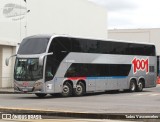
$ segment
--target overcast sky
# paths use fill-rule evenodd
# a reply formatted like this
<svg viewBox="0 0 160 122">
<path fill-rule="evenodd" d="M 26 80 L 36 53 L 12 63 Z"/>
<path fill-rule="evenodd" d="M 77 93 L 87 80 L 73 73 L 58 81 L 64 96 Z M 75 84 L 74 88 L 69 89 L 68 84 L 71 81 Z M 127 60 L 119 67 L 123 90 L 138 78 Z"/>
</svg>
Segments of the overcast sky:
<svg viewBox="0 0 160 122">
<path fill-rule="evenodd" d="M 97 3 L 103 6 L 107 9 L 108 15 L 108 28 L 123 28 L 121 29 L 126 28 L 160 28 L 160 0 L 89 0 Z"/>
</svg>

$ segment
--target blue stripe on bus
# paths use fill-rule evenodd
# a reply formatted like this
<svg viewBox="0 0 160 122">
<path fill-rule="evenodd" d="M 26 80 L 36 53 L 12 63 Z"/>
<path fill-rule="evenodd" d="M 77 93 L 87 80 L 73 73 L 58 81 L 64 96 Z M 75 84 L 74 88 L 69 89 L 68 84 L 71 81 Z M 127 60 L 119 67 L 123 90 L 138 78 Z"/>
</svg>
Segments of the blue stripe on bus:
<svg viewBox="0 0 160 122">
<path fill-rule="evenodd" d="M 90 80 L 97 79 L 123 79 L 128 77 L 126 76 L 113 76 L 109 77 L 87 77 L 86 79 Z"/>
</svg>

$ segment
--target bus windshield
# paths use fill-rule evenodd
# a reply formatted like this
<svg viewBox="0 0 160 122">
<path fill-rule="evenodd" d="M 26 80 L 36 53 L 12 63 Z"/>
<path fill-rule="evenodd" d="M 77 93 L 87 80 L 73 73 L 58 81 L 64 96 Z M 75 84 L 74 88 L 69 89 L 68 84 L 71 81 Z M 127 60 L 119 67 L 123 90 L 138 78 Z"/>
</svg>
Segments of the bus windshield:
<svg viewBox="0 0 160 122">
<path fill-rule="evenodd" d="M 39 66 L 38 59 L 27 59 L 17 58 L 15 66 L 14 75 L 15 80 L 20 81 L 34 81 L 39 80 L 43 78 L 43 66 Z"/>
</svg>

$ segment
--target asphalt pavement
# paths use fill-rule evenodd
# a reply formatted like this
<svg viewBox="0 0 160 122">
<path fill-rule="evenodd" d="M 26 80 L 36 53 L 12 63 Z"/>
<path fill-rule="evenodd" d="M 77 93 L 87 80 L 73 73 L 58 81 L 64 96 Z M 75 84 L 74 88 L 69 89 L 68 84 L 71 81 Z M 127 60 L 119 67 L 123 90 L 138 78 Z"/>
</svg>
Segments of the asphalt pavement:
<svg viewBox="0 0 160 122">
<path fill-rule="evenodd" d="M 33 106 L 26 108 L 25 107 L 25 106 L 20 108 L 11 106 L 7 106 L 7 103 L 4 103 L 0 104 L 0 112 L 4 113 L 8 113 L 12 114 L 15 113 L 19 114 L 23 113 L 32 114 L 40 114 L 45 118 L 50 117 L 48 118 L 55 116 L 55 118 L 58 117 L 58 119 L 47 119 L 43 122 L 47 121 L 48 122 L 53 121 L 60 122 L 58 121 L 65 122 L 69 122 L 67 121 L 73 122 L 71 121 L 79 122 L 83 121 L 84 122 L 120 122 L 124 121 L 126 122 L 132 120 L 138 120 L 134 118 L 136 117 L 136 115 L 132 113 L 127 115 L 111 112 L 113 113 L 104 113 L 96 111 L 95 112 L 77 111 L 71 111 L 57 110 L 56 109 L 52 110 L 48 110 L 42 106 L 42 108 L 41 109 L 37 109 Z M 1 97 L 5 96 L 5 99 L 8 99 L 8 101 L 15 101 L 15 105 L 17 103 L 17 106 L 21 106 L 21 104 L 17 102 L 16 100 L 17 99 L 21 101 L 30 101 L 26 99 L 32 99 L 30 100 L 34 102 L 34 100 L 37 101 L 37 97 L 35 100 L 35 98 L 26 96 L 22 97 L 19 94 L 18 97 L 14 92 L 13 88 L 1 88 L 0 91 Z M 148 95 L 153 98 L 154 97 L 158 96 L 156 100 L 159 100 L 160 86 L 159 84 L 156 88 L 151 88 L 151 90 L 140 93 L 131 94 L 125 93 L 121 95 L 119 94 L 113 94 L 106 96 L 109 100 L 110 99 L 114 98 L 116 101 L 116 97 L 119 98 L 117 96 L 124 97 L 124 99 L 130 99 L 126 97 L 129 95 L 135 96 L 139 98 L 144 95 Z M 54 99 L 47 98 L 47 100 L 42 101 L 46 103 L 46 102 L 50 102 L 49 101 L 54 103 L 57 100 L 57 102 L 66 100 L 66 104 L 68 99 L 69 98 L 59 98 L 58 96 L 58 99 Z M 144 116 L 156 117 L 156 116 L 160 117 L 160 114 L 155 114 L 154 116 L 146 115 Z M 11 121 L 9 122 L 16 121 L 21 121 L 19 120 L 0 120 L 0 122 L 3 121 Z M 85 96 L 84 99 L 79 98 L 79 100 L 87 100 L 88 96 Z M 26 121 L 43 121 L 41 120 L 23 120 Z M 101 95 L 97 96 L 94 96 L 98 99 L 101 99 Z M 148 97 L 148 101 L 143 101 L 150 103 L 149 99 L 151 99 L 147 96 Z M 160 118 L 159 118 L 155 120 L 153 121 L 158 122 Z M 72 98 L 69 99 L 71 100 L 75 99 L 74 97 Z M 142 105 L 142 109 L 144 106 L 144 108 L 147 106 L 143 105 L 145 106 Z M 146 122 L 150 122 L 147 120 L 149 119 L 145 119 Z M 89 97 L 93 99 L 92 96 L 89 95 Z M 145 121 L 142 119 L 137 121 Z M 2 98 L 1 102 L 3 102 L 3 98 Z M 9 95 L 11 94 L 15 94 L 15 95 Z M 22 104 L 23 105 L 27 103 L 24 102 L 24 104 Z M 147 112 L 147 107 L 146 109 L 146 114 Z M 8 94 L 8 96 L 4 95 L 7 94 Z M 150 118 L 149 120 L 153 120 Z M 92 101 L 91 99 L 90 103 Z M 68 103 L 70 103 L 69 100 Z M 22 122 L 24 121 L 22 120 L 21 120 Z M 102 96 L 103 98 L 103 93 Z M 132 101 L 135 102 L 137 101 Z M 146 104 L 149 105 L 151 104 Z M 62 119 L 60 118 L 63 117 Z M 76 119 L 79 118 L 81 119 Z"/>
</svg>

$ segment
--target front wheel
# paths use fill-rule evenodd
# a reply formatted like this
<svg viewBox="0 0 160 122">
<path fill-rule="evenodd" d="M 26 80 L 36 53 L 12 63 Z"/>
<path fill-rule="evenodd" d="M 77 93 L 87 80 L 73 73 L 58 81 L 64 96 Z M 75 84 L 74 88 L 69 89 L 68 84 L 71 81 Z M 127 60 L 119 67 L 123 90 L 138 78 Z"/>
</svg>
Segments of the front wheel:
<svg viewBox="0 0 160 122">
<path fill-rule="evenodd" d="M 76 86 L 76 88 L 74 90 L 74 95 L 77 96 L 81 96 L 85 94 L 85 84 L 83 82 L 79 82 Z"/>
<path fill-rule="evenodd" d="M 47 94 L 41 93 L 35 93 L 36 96 L 40 98 L 44 98 Z"/>
<path fill-rule="evenodd" d="M 63 86 L 61 95 L 64 97 L 68 97 L 73 95 L 72 94 L 73 90 L 71 89 L 73 89 L 71 84 L 69 83 L 65 83 Z"/>
</svg>

